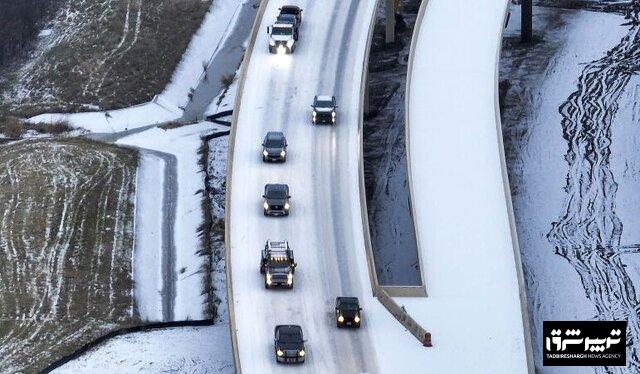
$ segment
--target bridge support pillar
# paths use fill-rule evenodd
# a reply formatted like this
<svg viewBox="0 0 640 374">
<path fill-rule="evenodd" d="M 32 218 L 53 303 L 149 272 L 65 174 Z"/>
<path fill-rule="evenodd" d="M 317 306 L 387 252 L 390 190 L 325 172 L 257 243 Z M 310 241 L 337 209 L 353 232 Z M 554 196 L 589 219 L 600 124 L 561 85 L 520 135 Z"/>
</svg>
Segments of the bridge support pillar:
<svg viewBox="0 0 640 374">
<path fill-rule="evenodd" d="M 395 42 L 395 15 L 398 10 L 398 0 L 386 0 L 386 8 L 385 13 L 386 11 L 385 34 L 385 41 L 387 44 Z"/>
</svg>

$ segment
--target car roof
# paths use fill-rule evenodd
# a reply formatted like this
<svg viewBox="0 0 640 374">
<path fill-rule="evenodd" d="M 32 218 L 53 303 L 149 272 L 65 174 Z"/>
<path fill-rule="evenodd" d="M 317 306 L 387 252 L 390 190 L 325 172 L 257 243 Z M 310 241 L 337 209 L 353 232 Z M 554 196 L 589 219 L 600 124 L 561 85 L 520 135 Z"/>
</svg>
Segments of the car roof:
<svg viewBox="0 0 640 374">
<path fill-rule="evenodd" d="M 283 190 L 288 191 L 288 187 L 289 188 L 287 184 L 266 184 L 265 186 L 265 190 L 276 191 L 278 191 Z"/>
<path fill-rule="evenodd" d="M 278 331 L 282 333 L 302 333 L 302 329 L 301 326 L 297 325 L 278 325 L 275 327 L 275 331 Z"/>
<path fill-rule="evenodd" d="M 337 302 L 341 304 L 359 304 L 359 301 L 357 297 L 337 297 Z"/>
<path fill-rule="evenodd" d="M 282 9 L 297 9 L 295 10 L 301 9 L 297 6 L 295 5 L 283 5 L 279 8 Z"/>
<path fill-rule="evenodd" d="M 265 137 L 271 139 L 280 139 L 284 138 L 284 136 L 283 132 L 277 131 L 268 131 Z"/>
<path fill-rule="evenodd" d="M 317 95 L 316 98 L 317 101 L 333 101 L 333 97 L 328 95 Z"/>
</svg>

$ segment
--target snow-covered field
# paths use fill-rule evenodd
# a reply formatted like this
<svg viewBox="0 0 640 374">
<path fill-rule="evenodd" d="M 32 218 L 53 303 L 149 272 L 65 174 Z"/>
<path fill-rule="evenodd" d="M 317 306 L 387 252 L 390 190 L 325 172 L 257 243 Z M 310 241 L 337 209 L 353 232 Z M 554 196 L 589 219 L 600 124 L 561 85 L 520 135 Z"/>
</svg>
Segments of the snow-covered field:
<svg viewBox="0 0 640 374">
<path fill-rule="evenodd" d="M 133 244 L 133 198 L 135 187 L 136 152 L 81 140 L 30 140 L 0 146 L 0 161 L 3 165 L 0 174 L 0 372 L 35 372 L 90 341 L 115 328 L 137 324 L 133 309 L 131 255 Z"/>
<path fill-rule="evenodd" d="M 576 368 L 542 367 L 540 346 L 543 320 L 575 320 L 612 319 L 629 321 L 628 335 L 634 343 L 627 350 L 628 368 L 607 368 L 607 373 L 634 373 L 640 371 L 640 358 L 637 340 L 640 335 L 637 288 L 640 284 L 638 254 L 640 215 L 638 193 L 640 189 L 638 145 L 640 138 L 637 105 L 640 93 L 640 80 L 636 74 L 640 49 L 640 28 L 637 23 L 622 25 L 627 21 L 621 15 L 573 10 L 559 13 L 556 9 L 536 8 L 536 17 L 545 22 L 553 11 L 561 21 L 550 22 L 555 26 L 543 28 L 545 41 L 532 49 L 531 54 L 547 56 L 545 68 L 531 77 L 522 78 L 520 68 L 507 47 L 509 58 L 503 62 L 503 78 L 513 80 L 515 94 L 524 98 L 523 105 L 528 109 L 508 108 L 505 114 L 505 138 L 512 150 L 514 160 L 509 164 L 514 186 L 514 205 L 528 291 L 536 365 L 546 373 L 569 373 L 606 372 L 597 368 Z M 516 35 L 517 29 L 516 23 L 509 28 L 507 35 Z"/>
<path fill-rule="evenodd" d="M 496 62 L 507 1 L 429 0 L 417 39 L 408 96 L 408 159 L 416 224 L 428 297 L 424 299 L 395 299 L 433 335 L 434 347 L 426 350 L 423 371 L 437 373 L 525 373 L 528 369 L 525 322 L 521 308 L 520 290 L 514 248 L 502 171 L 496 101 Z"/>
<path fill-rule="evenodd" d="M 216 326 L 200 327 L 172 328 L 163 330 L 135 333 L 115 338 L 75 360 L 54 371 L 56 374 L 94 373 L 98 374 L 119 372 L 124 373 L 183 373 L 202 374 L 206 373 L 227 374 L 234 373 L 231 355 L 231 349 L 229 335 L 229 328 L 227 324 L 214 325 Z"/>
</svg>

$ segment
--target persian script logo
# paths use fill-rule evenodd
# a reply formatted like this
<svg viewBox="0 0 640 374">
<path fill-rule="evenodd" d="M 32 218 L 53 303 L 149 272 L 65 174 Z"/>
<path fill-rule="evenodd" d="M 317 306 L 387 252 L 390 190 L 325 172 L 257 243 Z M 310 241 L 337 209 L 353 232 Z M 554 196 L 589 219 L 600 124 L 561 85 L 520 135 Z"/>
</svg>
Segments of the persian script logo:
<svg viewBox="0 0 640 374">
<path fill-rule="evenodd" d="M 544 340 L 543 349 L 543 365 L 548 366 L 626 366 L 626 321 L 543 321 Z"/>
</svg>

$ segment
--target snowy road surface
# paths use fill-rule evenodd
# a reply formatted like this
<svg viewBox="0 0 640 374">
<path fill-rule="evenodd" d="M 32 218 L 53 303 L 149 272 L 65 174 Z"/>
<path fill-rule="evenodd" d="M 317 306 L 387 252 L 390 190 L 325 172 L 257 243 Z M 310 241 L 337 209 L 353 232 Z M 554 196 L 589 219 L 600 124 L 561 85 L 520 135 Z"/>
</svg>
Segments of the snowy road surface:
<svg viewBox="0 0 640 374">
<path fill-rule="evenodd" d="M 505 9 L 507 1 L 429 0 L 417 39 L 408 98 L 408 127 L 409 163 L 416 224 L 429 297 L 425 300 L 395 299 L 431 331 L 434 337 L 434 347 L 429 350 L 424 370 L 433 373 L 445 372 L 520 373 L 527 372 L 527 352 L 516 260 L 508 210 L 508 203 L 504 189 L 496 108 L 496 65 Z"/>
<path fill-rule="evenodd" d="M 243 373 L 263 373 L 284 371 L 328 373 L 391 372 L 404 369 L 414 371 L 424 366 L 424 348 L 373 298 L 367 270 L 359 195 L 358 155 L 361 139 L 358 131 L 361 77 L 370 21 L 376 4 L 372 1 L 296 1 L 304 10 L 299 45 L 293 55 L 277 56 L 268 54 L 266 28 L 275 18 L 280 2 L 273 1 L 268 4 L 248 68 L 237 125 L 231 181 L 229 235 L 234 305 L 241 369 Z M 290 241 L 298 266 L 295 276 L 295 289 L 290 291 L 265 290 L 258 269 L 260 251 L 266 239 Z M 306 364 L 291 369 L 275 364 L 273 348 L 273 329 L 276 324 L 301 324 L 307 340 L 308 355 Z M 292 197 L 291 216 L 284 218 L 263 217 L 261 196 L 265 183 L 289 183 Z M 359 330 L 337 330 L 333 317 L 333 303 L 336 296 L 358 296 L 364 309 L 363 327 Z M 289 140 L 289 154 L 286 164 L 263 164 L 260 155 L 262 138 L 268 130 L 282 130 Z M 312 126 L 310 106 L 315 94 L 336 95 L 339 107 L 336 126 Z"/>
</svg>

